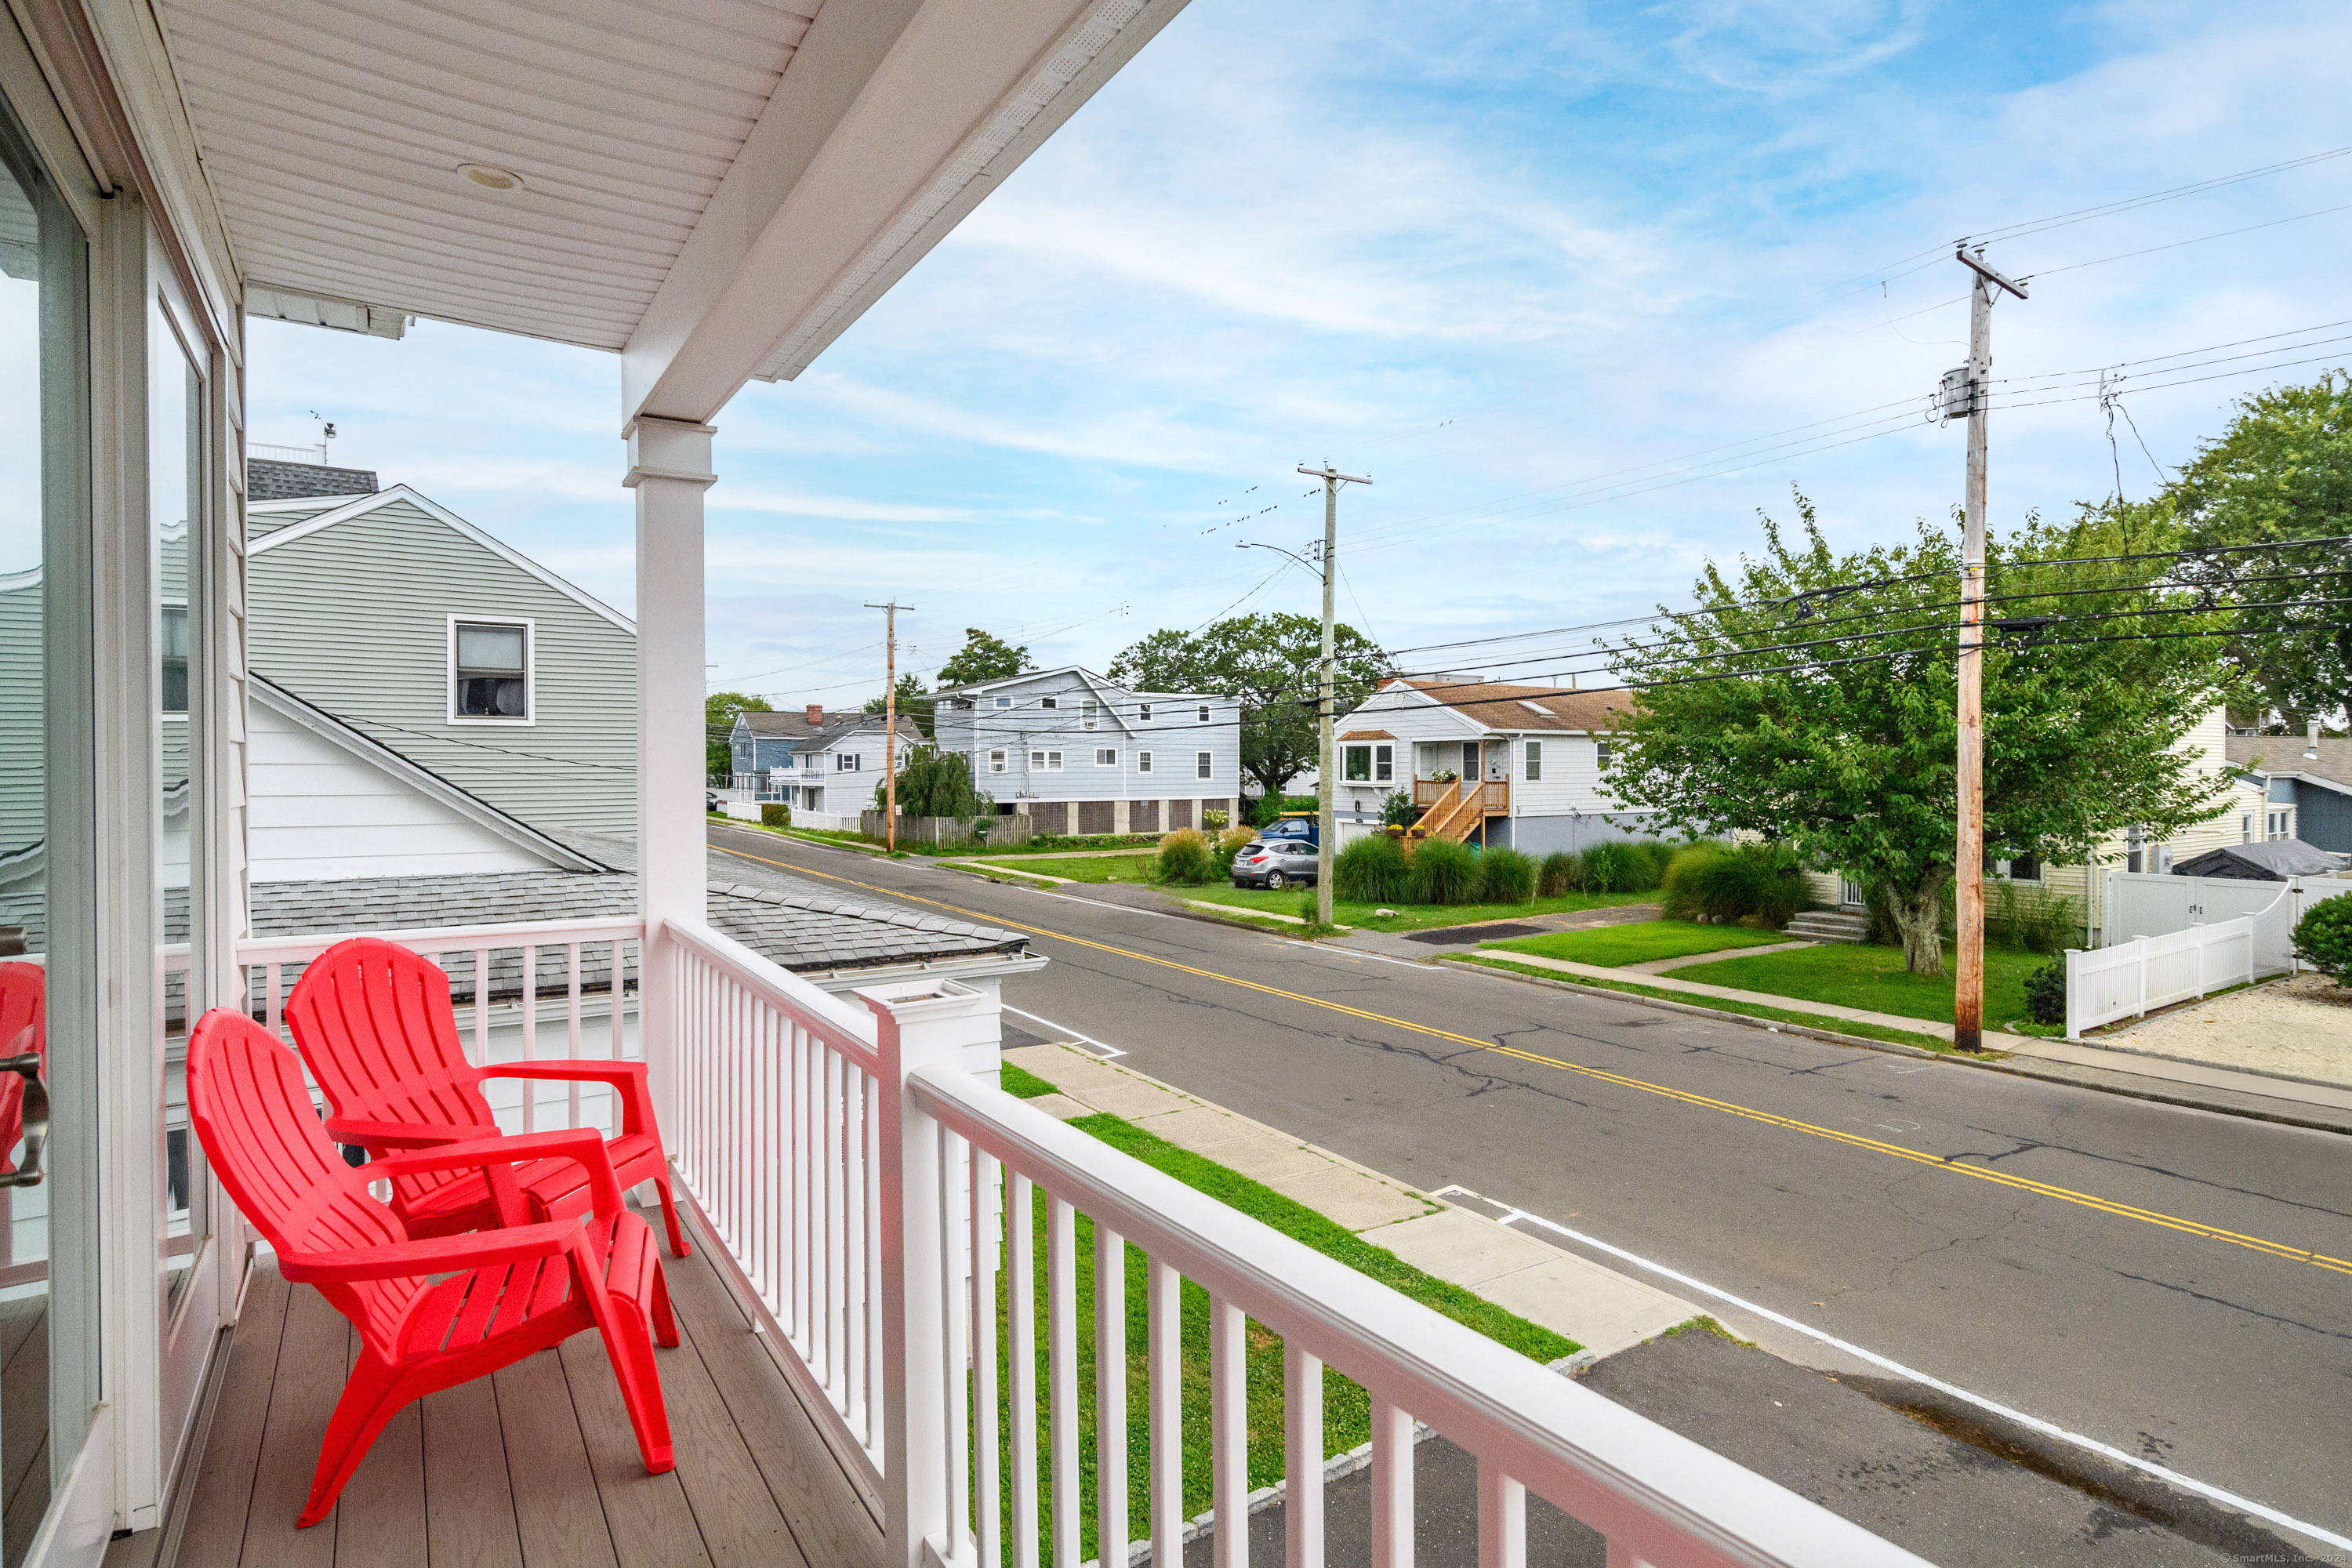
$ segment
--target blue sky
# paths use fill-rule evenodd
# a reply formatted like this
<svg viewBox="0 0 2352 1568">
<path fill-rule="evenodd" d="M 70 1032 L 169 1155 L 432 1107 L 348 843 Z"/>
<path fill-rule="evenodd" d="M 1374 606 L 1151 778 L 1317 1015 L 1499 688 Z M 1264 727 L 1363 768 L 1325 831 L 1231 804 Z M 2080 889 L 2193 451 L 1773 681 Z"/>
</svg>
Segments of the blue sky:
<svg viewBox="0 0 2352 1568">
<path fill-rule="evenodd" d="M 797 383 L 748 387 L 722 417 L 709 522 L 713 680 L 787 701 L 847 705 L 880 689 L 879 598 L 910 602 L 901 658 L 926 674 L 976 625 L 1028 644 L 1040 661 L 1095 664 L 1159 626 L 1193 627 L 1232 608 L 1315 609 L 1314 579 L 1240 539 L 1299 547 L 1321 524 L 1295 465 L 1327 458 L 1377 482 L 1342 497 L 1342 616 L 1393 649 L 1594 622 L 1684 600 L 1703 561 L 1734 557 L 1801 487 L 1841 543 L 1899 538 L 1958 499 L 1961 433 L 1921 418 L 1939 373 L 1965 358 L 1966 303 L 1952 238 L 2352 146 L 2352 16 L 2340 5 L 1896 4 L 1863 0 L 1676 0 L 1647 5 L 1192 3 L 1149 48 Z M 2138 497 L 2223 422 L 2231 397 L 2352 359 L 2351 229 L 2352 155 L 1996 243 L 1995 264 L 2038 281 L 1995 312 L 1995 375 L 2050 375 L 2068 396 L 1993 420 L 1994 522 L 2123 490 Z M 625 608 L 631 599 L 631 505 L 618 486 L 617 366 L 609 357 L 422 321 L 399 343 L 257 321 L 249 384 L 257 441 L 309 441 L 312 408 L 339 423 L 338 458 L 407 481 Z M 2126 365 L 2116 448 L 2078 372 L 2337 321 L 2231 378 L 2164 387 L 2163 365 Z M 1580 636 L 1412 657 L 1411 664 L 1533 677 Z"/>
</svg>

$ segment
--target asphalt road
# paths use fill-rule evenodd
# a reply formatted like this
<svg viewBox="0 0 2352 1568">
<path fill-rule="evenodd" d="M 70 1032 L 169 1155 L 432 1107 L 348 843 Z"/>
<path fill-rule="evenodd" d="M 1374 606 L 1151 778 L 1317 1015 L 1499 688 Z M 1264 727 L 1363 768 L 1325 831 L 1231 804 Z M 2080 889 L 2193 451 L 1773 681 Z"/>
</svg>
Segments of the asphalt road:
<svg viewBox="0 0 2352 1568">
<path fill-rule="evenodd" d="M 1830 1044 L 1166 916 L 1094 899 L 997 886 L 913 860 L 892 861 L 717 827 L 710 840 L 749 882 L 785 867 L 851 896 L 880 891 L 1030 931 L 1051 966 L 1005 983 L 1006 1004 L 1129 1052 L 1129 1065 L 1432 1191 L 1455 1185 L 1555 1221 L 1977 1394 L 2340 1533 L 2352 1536 L 2352 1146 L 2345 1138 Z M 1837 1370 L 1836 1353 L 1717 1307 L 1717 1314 L 1780 1352 Z"/>
</svg>

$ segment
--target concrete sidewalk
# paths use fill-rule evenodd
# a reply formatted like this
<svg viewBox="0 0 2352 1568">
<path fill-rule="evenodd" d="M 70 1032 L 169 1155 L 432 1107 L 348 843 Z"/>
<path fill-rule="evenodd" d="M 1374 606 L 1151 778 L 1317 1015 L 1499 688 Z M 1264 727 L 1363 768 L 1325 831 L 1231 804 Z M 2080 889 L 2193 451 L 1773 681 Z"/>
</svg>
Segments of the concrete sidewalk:
<svg viewBox="0 0 2352 1568">
<path fill-rule="evenodd" d="M 1472 1212 L 1433 1200 L 1363 1166 L 1095 1056 L 1072 1043 L 1007 1048 L 1003 1059 L 1055 1085 L 1058 1092 L 1029 1102 L 1066 1120 L 1098 1111 L 1116 1115 L 1192 1152 L 1243 1173 L 1339 1223 L 1430 1275 L 1460 1286 L 1584 1346 L 1579 1364 L 1637 1345 L 1701 1314 L 1684 1300 Z"/>
<path fill-rule="evenodd" d="M 2005 1062 L 1958 1057 L 1946 1058 L 2135 1097 L 2337 1131 L 2352 1131 L 2352 1089 L 2249 1072 L 1989 1029 L 1982 1036 L 1988 1048 L 2007 1055 Z M 1714 999 L 1772 1007 L 1828 1021 L 1851 1022 L 1951 1040 L 1951 1024 L 1822 1002 L 1676 979 L 1670 973 L 1640 973 L 1507 950 L 1481 954 L 1575 981 L 1632 983 L 1702 1005 Z"/>
</svg>

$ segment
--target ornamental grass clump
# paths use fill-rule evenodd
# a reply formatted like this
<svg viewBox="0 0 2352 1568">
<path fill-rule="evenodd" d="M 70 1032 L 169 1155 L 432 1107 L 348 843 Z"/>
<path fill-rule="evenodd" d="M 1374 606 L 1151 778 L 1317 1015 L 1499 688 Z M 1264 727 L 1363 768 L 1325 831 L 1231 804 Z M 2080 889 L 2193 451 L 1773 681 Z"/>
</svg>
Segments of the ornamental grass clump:
<svg viewBox="0 0 2352 1568">
<path fill-rule="evenodd" d="M 1358 838 L 1339 850 L 1333 863 L 1333 890 L 1336 898 L 1346 901 L 1377 904 L 1407 901 L 1412 891 L 1412 863 L 1401 840 L 1385 834 L 1374 834 Z"/>
<path fill-rule="evenodd" d="M 1629 840 L 1609 840 L 1593 845 L 1583 852 L 1585 890 L 1596 893 L 1626 893 L 1638 891 L 1651 884 L 1648 857 L 1638 853 Z"/>
<path fill-rule="evenodd" d="M 1212 842 L 1206 835 L 1195 829 L 1181 829 L 1162 837 L 1154 864 L 1155 879 L 1164 884 L 1199 886 L 1213 881 L 1220 871 L 1213 862 Z"/>
<path fill-rule="evenodd" d="M 1743 924 L 1779 930 L 1811 901 L 1797 856 L 1784 846 L 1762 844 L 1730 846 L 1710 843 L 1689 847 L 1675 854 L 1664 880 L 1661 909 L 1667 918 L 1681 921 Z"/>
<path fill-rule="evenodd" d="M 1478 857 L 1465 846 L 1450 840 L 1433 837 L 1420 842 L 1412 858 L 1413 902 L 1445 906 L 1476 902 L 1482 884 Z"/>
<path fill-rule="evenodd" d="M 1525 904 L 1532 901 L 1536 895 L 1538 869 L 1537 862 L 1526 853 L 1506 847 L 1486 848 L 1479 857 L 1482 901 L 1496 904 Z"/>
<path fill-rule="evenodd" d="M 1538 868 L 1538 891 L 1541 897 L 1559 897 L 1570 892 L 1582 890 L 1585 884 L 1585 869 L 1581 856 L 1572 851 L 1556 851 L 1545 857 Z"/>
</svg>

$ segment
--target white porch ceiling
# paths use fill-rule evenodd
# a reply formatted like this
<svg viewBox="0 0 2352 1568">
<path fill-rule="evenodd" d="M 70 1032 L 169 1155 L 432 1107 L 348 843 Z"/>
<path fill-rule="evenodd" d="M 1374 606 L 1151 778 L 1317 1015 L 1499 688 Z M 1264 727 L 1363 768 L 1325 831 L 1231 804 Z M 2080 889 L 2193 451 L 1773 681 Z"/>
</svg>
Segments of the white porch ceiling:
<svg viewBox="0 0 2352 1568">
<path fill-rule="evenodd" d="M 315 315 L 317 300 L 367 320 L 404 313 L 626 353 L 626 412 L 706 418 L 748 377 L 795 375 L 1181 7 L 1180 0 L 153 0 L 173 77 L 245 285 Z M 488 190 L 460 171 L 467 163 L 514 172 L 520 188 Z"/>
</svg>

